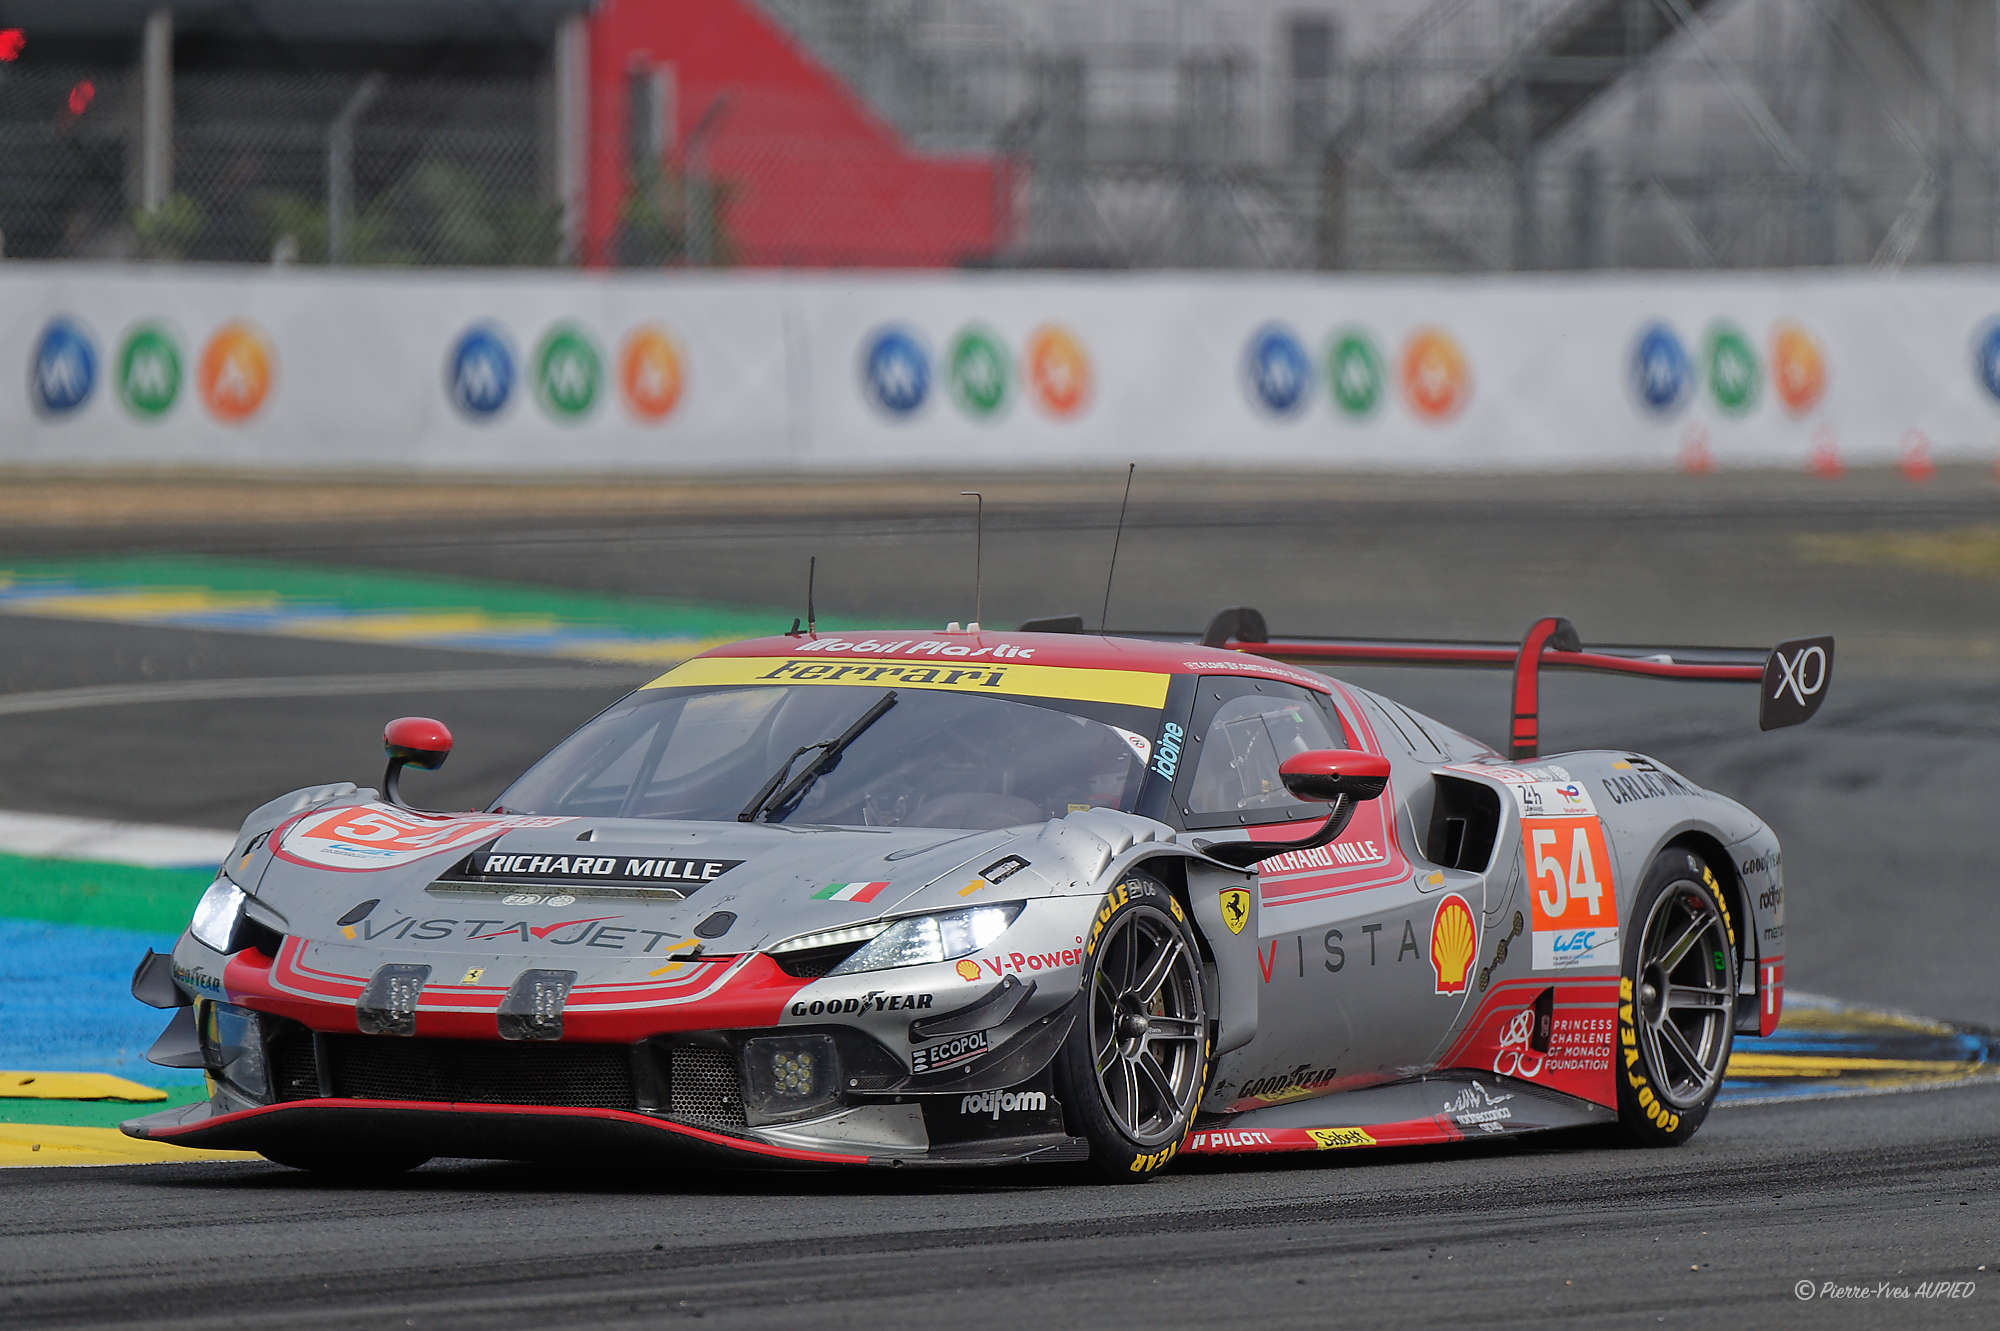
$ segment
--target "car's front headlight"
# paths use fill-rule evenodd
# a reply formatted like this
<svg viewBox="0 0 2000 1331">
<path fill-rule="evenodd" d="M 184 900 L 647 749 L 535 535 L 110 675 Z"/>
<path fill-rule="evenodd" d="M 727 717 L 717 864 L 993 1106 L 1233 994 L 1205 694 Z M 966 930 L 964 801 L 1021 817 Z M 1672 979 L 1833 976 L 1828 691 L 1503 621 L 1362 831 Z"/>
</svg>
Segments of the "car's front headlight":
<svg viewBox="0 0 2000 1331">
<path fill-rule="evenodd" d="M 897 920 L 828 973 L 847 974 L 954 960 L 985 948 L 998 938 L 1020 913 L 1022 902 L 979 907 Z"/>
<path fill-rule="evenodd" d="M 241 888 L 224 877 L 218 877 L 206 890 L 195 908 L 189 931 L 196 940 L 218 952 L 228 954 L 234 952 L 248 898 Z"/>
</svg>

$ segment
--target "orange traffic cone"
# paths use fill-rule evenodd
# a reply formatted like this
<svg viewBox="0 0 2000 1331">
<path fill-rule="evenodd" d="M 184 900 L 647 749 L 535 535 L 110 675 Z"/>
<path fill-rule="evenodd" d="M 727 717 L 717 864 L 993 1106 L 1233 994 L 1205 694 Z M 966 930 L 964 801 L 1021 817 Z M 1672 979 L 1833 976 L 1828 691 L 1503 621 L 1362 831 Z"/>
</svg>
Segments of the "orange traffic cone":
<svg viewBox="0 0 2000 1331">
<path fill-rule="evenodd" d="M 1836 479 L 1844 475 L 1845 469 L 1838 452 L 1837 439 L 1831 428 L 1823 426 L 1814 436 L 1813 445 L 1807 462 L 1808 470 L 1821 478 Z"/>
<path fill-rule="evenodd" d="M 1912 429 L 1903 436 L 1903 448 L 1898 468 L 1908 480 L 1919 483 L 1928 481 L 1934 477 L 1936 469 L 1931 457 L 1929 438 L 1920 430 Z"/>
</svg>

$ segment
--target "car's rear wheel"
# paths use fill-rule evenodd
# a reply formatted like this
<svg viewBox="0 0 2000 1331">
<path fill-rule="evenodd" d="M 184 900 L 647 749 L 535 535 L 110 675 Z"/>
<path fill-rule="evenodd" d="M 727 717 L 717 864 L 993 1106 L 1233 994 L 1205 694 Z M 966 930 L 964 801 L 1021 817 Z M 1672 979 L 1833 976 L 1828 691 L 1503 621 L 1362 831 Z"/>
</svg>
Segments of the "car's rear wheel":
<svg viewBox="0 0 2000 1331">
<path fill-rule="evenodd" d="M 1111 890 L 1093 921 L 1083 969 L 1082 998 L 1077 1021 L 1058 1059 L 1059 1085 L 1073 1122 L 1090 1144 L 1093 1165 L 1113 1178 L 1143 1180 L 1173 1158 L 1186 1138 L 1206 1086 L 1211 1043 L 1200 952 L 1184 908 L 1159 879 L 1133 872 Z"/>
<path fill-rule="evenodd" d="M 1620 979 L 1619 1042 L 1615 1057 L 1621 1135 L 1629 1141 L 1650 1146 L 1678 1145 L 1689 1139 L 1701 1124 L 1721 1087 L 1733 1041 L 1737 990 L 1737 953 L 1733 922 L 1719 881 L 1704 859 L 1685 850 L 1671 848 L 1654 857 L 1631 910 L 1634 927 L 1624 941 L 1624 972 Z"/>
<path fill-rule="evenodd" d="M 410 1152 L 350 1152 L 281 1147 L 260 1149 L 258 1153 L 274 1163 L 327 1178 L 360 1182 L 377 1181 L 405 1173 L 428 1162 L 431 1156 Z"/>
</svg>

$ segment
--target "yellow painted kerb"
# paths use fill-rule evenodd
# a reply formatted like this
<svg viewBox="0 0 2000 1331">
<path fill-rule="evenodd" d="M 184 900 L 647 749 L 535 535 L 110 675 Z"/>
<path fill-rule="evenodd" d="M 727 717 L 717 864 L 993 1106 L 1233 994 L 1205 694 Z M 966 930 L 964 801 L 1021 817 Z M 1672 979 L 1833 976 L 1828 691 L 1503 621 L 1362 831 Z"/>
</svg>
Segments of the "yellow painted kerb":
<svg viewBox="0 0 2000 1331">
<path fill-rule="evenodd" d="M 164 1101 L 168 1095 L 164 1091 L 110 1074 L 67 1072 L 0 1071 L 0 1099 L 115 1100 L 138 1102 Z"/>
<path fill-rule="evenodd" d="M 112 1128 L 0 1123 L 0 1167 L 103 1165 L 260 1159 L 253 1153 L 196 1150 L 164 1143 L 131 1138 Z"/>
</svg>

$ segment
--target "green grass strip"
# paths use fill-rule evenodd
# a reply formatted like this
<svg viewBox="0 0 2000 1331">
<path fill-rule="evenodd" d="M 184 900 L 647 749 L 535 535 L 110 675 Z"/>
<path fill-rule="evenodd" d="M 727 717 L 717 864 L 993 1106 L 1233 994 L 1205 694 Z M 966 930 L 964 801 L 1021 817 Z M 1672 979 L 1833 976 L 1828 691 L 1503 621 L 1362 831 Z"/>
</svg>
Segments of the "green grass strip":
<svg viewBox="0 0 2000 1331">
<path fill-rule="evenodd" d="M 721 608 L 661 599 L 633 598 L 445 576 L 417 575 L 377 570 L 184 555 L 150 555 L 55 561 L 13 560 L 0 565 L 0 570 L 23 584 L 54 583 L 96 589 L 200 588 L 219 593 L 270 593 L 289 603 L 303 603 L 353 613 L 473 610 L 493 615 L 547 618 L 573 625 L 607 627 L 650 636 L 725 637 L 759 636 L 781 632 L 790 624 L 790 614 Z"/>
<path fill-rule="evenodd" d="M 203 1082 L 166 1086 L 166 1100 L 143 1102 L 113 1101 L 76 1101 L 18 1098 L 0 1098 L 0 1123 L 93 1127 L 115 1127 L 121 1122 L 185 1104 L 208 1099 L 209 1094 Z"/>
<path fill-rule="evenodd" d="M 90 861 L 46 859 L 0 854 L 0 917 L 151 932 L 175 937 L 186 927 L 195 903 L 214 875 L 208 870 L 151 868 Z"/>
</svg>

